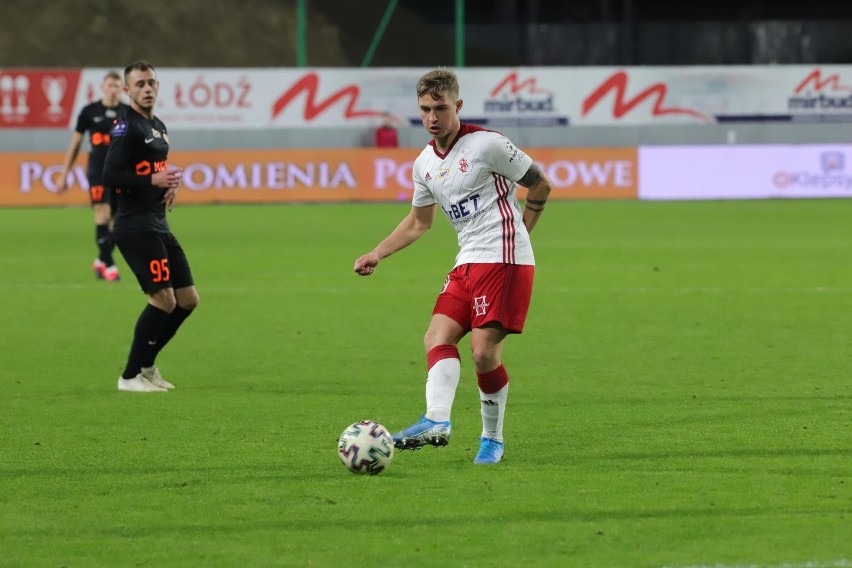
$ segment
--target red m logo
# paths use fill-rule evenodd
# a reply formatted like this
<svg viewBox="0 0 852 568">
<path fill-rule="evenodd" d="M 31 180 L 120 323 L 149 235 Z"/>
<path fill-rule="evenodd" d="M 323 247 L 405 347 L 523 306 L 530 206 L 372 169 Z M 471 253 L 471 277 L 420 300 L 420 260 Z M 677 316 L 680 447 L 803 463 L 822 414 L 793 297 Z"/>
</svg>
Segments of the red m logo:
<svg viewBox="0 0 852 568">
<path fill-rule="evenodd" d="M 663 107 L 664 101 L 668 90 L 664 83 L 656 83 L 631 98 L 626 98 L 626 93 L 628 78 L 627 72 L 617 71 L 605 81 L 583 101 L 582 110 L 582 115 L 586 116 L 610 91 L 615 91 L 615 101 L 613 107 L 613 118 L 620 118 L 629 112 L 648 98 L 655 97 L 655 101 L 652 111 L 652 116 L 677 115 L 687 115 L 706 122 L 712 122 L 711 118 L 700 112 L 692 109 L 676 107 Z"/>
<path fill-rule="evenodd" d="M 512 72 L 491 91 L 490 95 L 494 97 L 498 95 L 504 87 L 508 88 L 509 94 L 516 94 L 528 86 L 530 94 L 535 94 L 552 95 L 551 91 L 537 88 L 537 79 L 532 77 L 523 81 L 519 82 L 517 72 Z"/>
<path fill-rule="evenodd" d="M 349 85 L 339 90 L 324 100 L 317 102 L 317 92 L 319 85 L 319 77 L 317 73 L 309 73 L 293 84 L 291 88 L 275 101 L 272 108 L 272 118 L 274 119 L 283 112 L 290 102 L 300 95 L 303 91 L 307 93 L 307 99 L 302 116 L 306 121 L 310 121 L 317 117 L 341 99 L 349 98 L 344 113 L 344 119 L 364 117 L 379 117 L 384 116 L 382 112 L 370 110 L 358 110 L 354 108 L 360 94 L 359 86 Z"/>
<path fill-rule="evenodd" d="M 824 81 L 822 79 L 821 69 L 817 68 L 807 76 L 796 88 L 794 93 L 798 94 L 807 89 L 809 84 L 813 82 L 813 91 L 818 92 L 829 85 L 833 91 L 852 91 L 852 88 L 840 84 L 838 74 L 828 75 Z"/>
</svg>

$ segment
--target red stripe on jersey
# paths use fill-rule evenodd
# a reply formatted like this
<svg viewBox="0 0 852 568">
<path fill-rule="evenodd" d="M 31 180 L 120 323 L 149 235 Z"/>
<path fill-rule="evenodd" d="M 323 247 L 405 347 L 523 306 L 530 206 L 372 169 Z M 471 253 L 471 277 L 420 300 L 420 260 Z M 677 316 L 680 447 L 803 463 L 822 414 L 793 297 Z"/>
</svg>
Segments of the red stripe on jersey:
<svg viewBox="0 0 852 568">
<path fill-rule="evenodd" d="M 515 236 L 514 213 L 508 201 L 509 189 L 509 182 L 506 178 L 493 173 L 498 195 L 498 205 L 502 219 L 503 263 L 515 264 Z"/>
<path fill-rule="evenodd" d="M 501 177 L 496 174 L 492 174 L 494 179 L 495 187 L 498 196 L 497 205 L 499 209 L 501 217 L 501 237 L 503 260 L 505 263 L 506 259 L 506 244 L 505 240 L 506 226 L 506 218 L 503 207 L 501 202 L 502 198 L 502 187 L 500 181 Z"/>
<path fill-rule="evenodd" d="M 508 263 L 512 263 L 513 243 L 511 239 L 512 234 L 511 215 L 511 211 L 506 200 L 506 196 L 508 192 L 506 185 L 506 180 L 501 176 L 496 176 L 495 182 L 498 188 L 498 205 L 500 209 L 502 221 L 503 262 Z"/>
</svg>

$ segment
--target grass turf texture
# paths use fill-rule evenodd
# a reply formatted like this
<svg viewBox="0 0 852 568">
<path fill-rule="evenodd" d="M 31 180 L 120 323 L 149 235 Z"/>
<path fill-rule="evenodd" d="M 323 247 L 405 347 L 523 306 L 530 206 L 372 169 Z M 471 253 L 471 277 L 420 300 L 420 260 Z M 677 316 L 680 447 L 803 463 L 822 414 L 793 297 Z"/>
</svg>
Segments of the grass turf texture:
<svg viewBox="0 0 852 568">
<path fill-rule="evenodd" d="M 336 454 L 336 437 L 353 420 L 373 418 L 394 431 L 410 424 L 422 412 L 425 366 L 421 340 L 435 296 L 455 254 L 455 238 L 443 218 L 414 246 L 383 262 L 371 278 L 355 277 L 351 266 L 407 213 L 407 205 L 177 207 L 171 225 L 188 253 L 203 301 L 158 361 L 165 377 L 179 386 L 175 392 L 144 395 L 117 392 L 115 387 L 144 298 L 122 261 L 122 283 L 95 281 L 88 268 L 94 254 L 92 215 L 87 209 L 0 210 L 2 389 L 0 409 L 0 566 L 584 566 L 848 566 L 852 555 L 852 386 L 852 241 L 852 200 L 679 203 L 603 202 L 551 203 L 533 236 L 539 265 L 526 333 L 509 338 L 503 356 L 513 381 L 507 416 L 505 462 L 493 467 L 473 466 L 480 428 L 478 400 L 467 341 L 462 341 L 462 378 L 453 415 L 453 440 L 447 448 L 398 453 L 388 471 L 374 478 L 346 472 Z"/>
</svg>

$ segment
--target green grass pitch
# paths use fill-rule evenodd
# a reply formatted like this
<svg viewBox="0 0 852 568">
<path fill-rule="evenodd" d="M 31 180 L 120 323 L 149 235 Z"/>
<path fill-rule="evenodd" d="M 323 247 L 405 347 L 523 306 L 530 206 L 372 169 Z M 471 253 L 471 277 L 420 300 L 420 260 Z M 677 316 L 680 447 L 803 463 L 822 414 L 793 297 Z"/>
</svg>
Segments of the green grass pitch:
<svg viewBox="0 0 852 568">
<path fill-rule="evenodd" d="M 291 566 L 850 567 L 852 560 L 852 200 L 678 203 L 618 202 L 551 202 L 533 236 L 538 263 L 534 296 L 525 334 L 508 339 L 503 357 L 512 379 L 506 422 L 505 462 L 489 468 L 472 464 L 481 424 L 469 344 L 462 340 L 462 377 L 453 414 L 453 440 L 447 448 L 400 453 L 380 476 L 360 477 L 345 471 L 336 454 L 336 437 L 352 421 L 370 417 L 395 432 L 423 412 L 425 368 L 422 340 L 431 308 L 456 253 L 455 235 L 443 219 L 415 245 L 384 261 L 370 278 L 353 275 L 354 259 L 374 246 L 407 212 L 407 205 L 251 206 L 180 207 L 169 217 L 194 269 L 202 304 L 157 361 L 165 376 L 179 387 L 170 393 L 143 395 L 116 392 L 116 384 L 144 298 L 122 261 L 123 282 L 96 282 L 88 268 L 95 254 L 92 214 L 86 209 L 0 209 L 0 566 Z"/>
</svg>

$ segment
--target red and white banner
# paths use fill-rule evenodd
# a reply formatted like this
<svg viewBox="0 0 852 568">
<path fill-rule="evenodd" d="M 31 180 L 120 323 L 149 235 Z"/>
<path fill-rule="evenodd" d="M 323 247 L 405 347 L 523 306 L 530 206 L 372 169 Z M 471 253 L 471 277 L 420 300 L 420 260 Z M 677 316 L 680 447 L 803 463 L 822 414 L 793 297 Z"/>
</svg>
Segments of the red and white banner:
<svg viewBox="0 0 852 568">
<path fill-rule="evenodd" d="M 750 121 L 800 122 L 852 121 L 852 65 L 792 65 L 782 66 L 646 67 L 609 68 L 595 67 L 464 68 L 458 71 L 463 102 L 461 114 L 464 121 L 493 127 L 549 125 L 553 126 L 701 124 Z M 157 112 L 171 130 L 214 129 L 362 128 L 376 126 L 386 111 L 406 123 L 419 124 L 415 87 L 419 77 L 429 69 L 405 68 L 360 69 L 264 68 L 222 69 L 210 68 L 159 68 L 160 92 Z M 100 96 L 100 84 L 107 69 L 60 70 L 38 69 L 0 69 L 0 128 L 70 128 L 81 107 Z"/>
<path fill-rule="evenodd" d="M 0 128 L 68 128 L 72 120 L 72 112 L 77 100 L 80 72 L 75 70 L 47 69 L 28 70 L 0 69 Z"/>
</svg>

